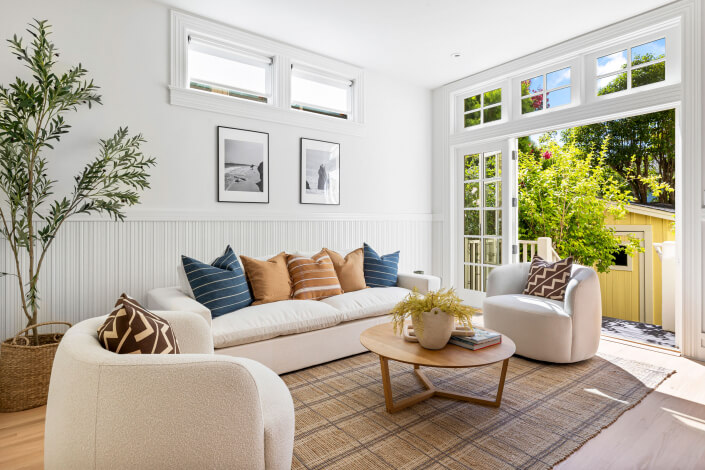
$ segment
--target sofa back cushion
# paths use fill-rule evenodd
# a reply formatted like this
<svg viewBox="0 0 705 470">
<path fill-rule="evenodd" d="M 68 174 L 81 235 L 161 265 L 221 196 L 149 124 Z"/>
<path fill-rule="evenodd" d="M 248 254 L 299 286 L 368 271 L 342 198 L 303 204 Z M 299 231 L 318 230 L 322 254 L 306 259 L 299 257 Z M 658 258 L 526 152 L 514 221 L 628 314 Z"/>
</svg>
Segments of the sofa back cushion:
<svg viewBox="0 0 705 470">
<path fill-rule="evenodd" d="M 210 264 L 205 263 L 189 257 L 182 256 L 182 264 L 195 299 L 209 309 L 213 318 L 232 312 L 251 305 L 253 301 L 244 272 L 233 250 L 228 246 L 223 255 L 217 258 Z"/>
<path fill-rule="evenodd" d="M 364 276 L 367 287 L 389 287 L 397 285 L 399 257 L 400 253 L 399 251 L 390 254 L 379 256 L 368 244 L 364 243 L 363 247 L 364 253 Z"/>
<path fill-rule="evenodd" d="M 527 295 L 532 295 L 554 300 L 564 301 L 566 289 L 571 277 L 573 262 L 572 256 L 555 262 L 549 262 L 536 255 L 532 258 L 527 285 L 523 293 Z"/>
<path fill-rule="evenodd" d="M 344 292 L 351 292 L 367 288 L 364 273 L 364 252 L 363 248 L 359 248 L 350 252 L 344 257 L 338 253 L 325 247 L 323 250 L 328 254 L 332 262 L 341 286 Z"/>
<path fill-rule="evenodd" d="M 98 330 L 98 338 L 101 345 L 107 350 L 120 354 L 179 354 L 179 347 L 174 332 L 168 321 L 145 309 L 135 300 L 123 293 L 116 303 L 115 307 Z"/>
<path fill-rule="evenodd" d="M 283 252 L 267 260 L 259 260 L 245 256 L 241 256 L 247 278 L 249 281 L 255 301 L 252 303 L 255 305 L 284 300 L 289 300 L 291 297 L 291 282 L 287 265 L 286 254 Z"/>
<path fill-rule="evenodd" d="M 292 283 L 292 297 L 297 300 L 318 300 L 333 296 L 342 294 L 343 292 L 333 264 L 329 255 L 324 249 L 311 257 L 306 257 L 302 255 L 293 254 L 287 254 L 287 266 Z"/>
</svg>

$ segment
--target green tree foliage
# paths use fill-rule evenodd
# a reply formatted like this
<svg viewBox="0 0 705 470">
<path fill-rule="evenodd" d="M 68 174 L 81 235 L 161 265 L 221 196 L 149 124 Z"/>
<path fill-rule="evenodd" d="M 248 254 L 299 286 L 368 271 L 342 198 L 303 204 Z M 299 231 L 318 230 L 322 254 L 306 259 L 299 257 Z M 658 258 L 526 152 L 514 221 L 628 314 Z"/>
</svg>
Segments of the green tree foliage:
<svg viewBox="0 0 705 470">
<path fill-rule="evenodd" d="M 605 225 L 605 219 L 608 213 L 619 219 L 626 215 L 626 207 L 632 198 L 630 194 L 605 164 L 605 152 L 584 154 L 572 144 L 562 146 L 549 138 L 542 142 L 542 148 L 538 155 L 532 151 L 528 153 L 520 149 L 519 168 L 519 225 L 520 239 L 534 240 L 540 237 L 551 237 L 554 247 L 561 257 L 573 256 L 577 263 L 594 267 L 601 272 L 607 272 L 613 263 L 613 255 L 624 241 L 615 236 L 614 231 Z M 636 239 L 628 239 L 626 243 L 626 250 L 631 255 L 643 250 Z"/>
<path fill-rule="evenodd" d="M 120 128 L 111 138 L 99 141 L 99 155 L 75 177 L 73 190 L 69 196 L 50 201 L 56 181 L 47 175 L 48 160 L 43 151 L 51 149 L 71 127 L 64 119 L 65 114 L 85 105 L 101 104 L 101 99 L 93 82 L 86 79 L 87 71 L 79 64 L 62 74 L 54 70 L 59 53 L 49 39 L 50 28 L 45 21 L 36 21 L 26 30 L 32 37 L 32 43 L 26 47 L 16 35 L 8 41 L 12 54 L 31 71 L 32 80 L 28 82 L 18 77 L 7 86 L 0 85 L 0 188 L 3 198 L 0 202 L 0 234 L 7 240 L 14 255 L 15 272 L 22 298 L 22 308 L 29 325 L 38 322 L 38 279 L 46 254 L 62 224 L 70 217 L 77 214 L 101 213 L 120 221 L 124 220 L 124 207 L 139 203 L 139 192 L 149 187 L 147 169 L 155 165 L 155 160 L 144 156 L 140 150 L 143 139 L 141 135 L 129 136 L 127 128 Z M 34 328 L 33 335 L 36 343 L 38 334 Z M 22 266 L 26 259 L 26 269 Z"/>
</svg>

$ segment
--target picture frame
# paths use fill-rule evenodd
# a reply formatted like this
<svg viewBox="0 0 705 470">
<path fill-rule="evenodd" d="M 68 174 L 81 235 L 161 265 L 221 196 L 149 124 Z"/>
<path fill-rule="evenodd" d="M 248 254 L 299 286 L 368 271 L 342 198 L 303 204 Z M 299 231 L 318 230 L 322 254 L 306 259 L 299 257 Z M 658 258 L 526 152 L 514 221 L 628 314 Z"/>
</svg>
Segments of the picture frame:
<svg viewBox="0 0 705 470">
<path fill-rule="evenodd" d="M 300 176 L 300 204 L 340 205 L 340 144 L 326 141 L 304 138 L 300 138 L 300 155 L 301 159 Z"/>
<path fill-rule="evenodd" d="M 269 134 L 264 132 L 219 126 L 217 130 L 218 140 L 218 202 L 259 203 L 269 203 Z"/>
</svg>

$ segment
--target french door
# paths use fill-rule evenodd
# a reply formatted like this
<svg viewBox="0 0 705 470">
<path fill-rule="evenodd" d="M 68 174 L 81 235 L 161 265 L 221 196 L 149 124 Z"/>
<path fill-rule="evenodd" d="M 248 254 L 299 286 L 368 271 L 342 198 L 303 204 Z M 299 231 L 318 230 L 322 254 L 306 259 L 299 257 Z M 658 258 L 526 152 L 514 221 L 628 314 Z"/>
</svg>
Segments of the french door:
<svg viewBox="0 0 705 470">
<path fill-rule="evenodd" d="M 457 170 L 456 185 L 456 234 L 455 287 L 461 297 L 471 305 L 480 307 L 485 294 L 488 274 L 497 266 L 513 262 L 516 254 L 517 236 L 516 160 L 512 158 L 516 140 L 512 139 L 492 142 L 479 145 L 470 145 L 456 148 L 456 166 Z"/>
</svg>

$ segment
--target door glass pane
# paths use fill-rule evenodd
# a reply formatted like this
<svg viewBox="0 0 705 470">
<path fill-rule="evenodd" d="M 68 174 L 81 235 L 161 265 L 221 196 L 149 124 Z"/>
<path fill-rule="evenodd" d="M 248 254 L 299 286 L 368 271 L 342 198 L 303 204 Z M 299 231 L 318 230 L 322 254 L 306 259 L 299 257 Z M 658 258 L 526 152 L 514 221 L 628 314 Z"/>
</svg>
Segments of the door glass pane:
<svg viewBox="0 0 705 470">
<path fill-rule="evenodd" d="M 496 121 L 501 119 L 501 105 L 493 106 L 494 107 L 484 109 L 483 112 L 484 122 L 486 123 Z"/>
<path fill-rule="evenodd" d="M 597 80 L 597 95 L 599 96 L 621 91 L 626 90 L 627 88 L 627 73 L 625 72 L 619 74 L 601 78 Z"/>
<path fill-rule="evenodd" d="M 466 265 L 464 269 L 464 285 L 465 289 L 478 291 L 482 290 L 481 281 L 481 266 L 470 265 Z"/>
<path fill-rule="evenodd" d="M 493 90 L 484 93 L 484 106 L 488 106 L 499 103 L 501 100 L 501 88 Z"/>
<path fill-rule="evenodd" d="M 480 111 L 474 111 L 476 112 L 469 113 L 465 115 L 464 122 L 464 127 L 470 127 L 481 124 L 481 115 Z"/>
<path fill-rule="evenodd" d="M 465 180 L 475 180 L 479 179 L 479 171 L 480 155 L 478 154 L 465 155 L 465 167 L 464 176 Z"/>
<path fill-rule="evenodd" d="M 546 79 L 546 89 L 551 90 L 565 86 L 570 84 L 571 75 L 571 71 L 570 67 L 568 67 L 563 69 L 553 72 L 547 74 Z"/>
<path fill-rule="evenodd" d="M 564 105 L 569 104 L 571 100 L 571 88 L 569 87 L 556 90 L 547 93 L 546 100 L 546 108 L 553 108 Z"/>
<path fill-rule="evenodd" d="M 482 279 L 484 285 L 486 286 L 487 282 L 486 283 L 487 278 L 492 270 L 495 269 L 492 267 L 484 267 L 483 280 Z"/>
<path fill-rule="evenodd" d="M 464 230 L 464 235 L 480 235 L 480 210 L 465 210 L 464 219 L 465 219 L 464 224 L 465 229 Z"/>
<path fill-rule="evenodd" d="M 631 86 L 633 88 L 665 80 L 665 62 L 660 62 L 632 70 L 632 75 Z"/>
<path fill-rule="evenodd" d="M 479 95 L 472 96 L 464 99 L 464 111 L 466 112 L 471 111 L 477 109 L 481 107 L 481 95 L 477 94 Z"/>
<path fill-rule="evenodd" d="M 627 64 L 627 50 L 623 50 L 612 54 L 601 57 L 597 59 L 597 67 L 596 72 L 597 76 L 619 71 L 626 68 Z"/>
<path fill-rule="evenodd" d="M 483 263 L 488 264 L 497 265 L 501 264 L 501 252 L 502 240 L 498 238 L 484 238 Z"/>
<path fill-rule="evenodd" d="M 484 204 L 485 207 L 501 207 L 501 181 L 486 183 L 484 197 L 485 197 Z"/>
<path fill-rule="evenodd" d="M 502 155 L 500 151 L 496 153 L 485 153 L 485 178 L 493 178 L 501 176 L 501 159 Z"/>
<path fill-rule="evenodd" d="M 661 39 L 637 46 L 631 49 L 632 65 L 633 66 L 660 59 L 665 57 L 665 38 L 661 38 Z"/>
<path fill-rule="evenodd" d="M 478 208 L 480 200 L 480 186 L 479 182 L 475 182 L 471 183 L 465 183 L 465 208 Z"/>
<path fill-rule="evenodd" d="M 465 249 L 464 258 L 464 262 L 475 263 L 480 263 L 480 249 L 481 247 L 480 242 L 480 238 L 464 238 L 464 251 Z"/>
<path fill-rule="evenodd" d="M 484 235 L 491 235 L 495 236 L 502 235 L 501 220 L 501 210 L 484 210 Z"/>
</svg>

